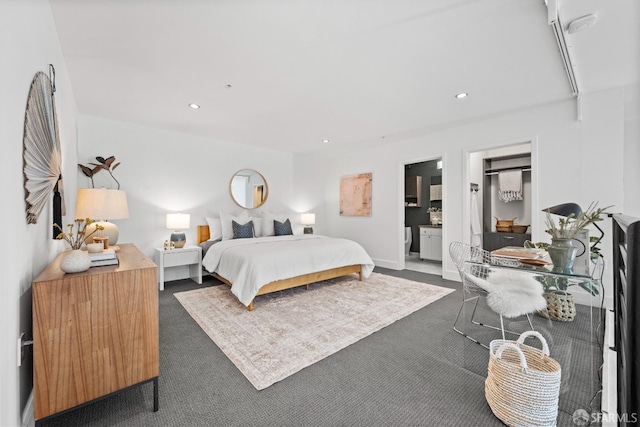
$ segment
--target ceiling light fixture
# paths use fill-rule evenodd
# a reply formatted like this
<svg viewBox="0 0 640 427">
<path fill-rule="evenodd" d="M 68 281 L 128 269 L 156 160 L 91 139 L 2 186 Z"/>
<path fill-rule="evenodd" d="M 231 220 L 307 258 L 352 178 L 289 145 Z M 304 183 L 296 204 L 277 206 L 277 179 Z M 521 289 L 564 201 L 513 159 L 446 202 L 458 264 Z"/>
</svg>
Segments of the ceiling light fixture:
<svg viewBox="0 0 640 427">
<path fill-rule="evenodd" d="M 329 139 L 323 139 L 322 142 L 325 143 L 325 144 L 330 142 Z"/>
<path fill-rule="evenodd" d="M 190 103 L 189 106 L 190 108 L 195 109 L 199 109 L 200 107 L 200 105 L 194 103 Z"/>
<path fill-rule="evenodd" d="M 468 95 L 468 93 L 464 92 L 462 92 L 457 94 L 454 96 L 458 99 L 462 99 L 467 97 Z"/>
</svg>

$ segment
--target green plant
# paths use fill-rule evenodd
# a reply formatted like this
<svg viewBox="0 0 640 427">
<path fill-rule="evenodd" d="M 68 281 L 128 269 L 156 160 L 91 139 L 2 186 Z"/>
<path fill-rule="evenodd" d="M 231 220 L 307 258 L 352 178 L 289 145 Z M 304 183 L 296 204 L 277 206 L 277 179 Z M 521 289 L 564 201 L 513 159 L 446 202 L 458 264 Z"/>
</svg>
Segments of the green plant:
<svg viewBox="0 0 640 427">
<path fill-rule="evenodd" d="M 96 224 L 96 228 L 92 232 L 85 236 L 85 231 L 87 226 L 94 222 L 89 218 L 84 219 L 78 219 L 74 220 L 74 223 L 67 224 L 69 231 L 65 233 L 61 226 L 56 223 L 52 225 L 61 231 L 56 237 L 56 239 L 65 240 L 70 245 L 71 249 L 81 249 L 87 238 L 99 230 L 104 230 L 103 226 Z M 74 227 L 76 228 L 74 232 Z"/>
<path fill-rule="evenodd" d="M 590 236 L 589 240 L 590 240 L 591 243 L 595 243 L 591 246 L 590 251 L 590 256 L 591 260 L 596 259 L 600 256 L 601 256 L 600 249 L 598 245 L 601 240 L 601 238 L 597 236 Z"/>
<path fill-rule="evenodd" d="M 582 281 L 576 282 L 576 278 L 572 278 L 560 276 L 540 275 L 536 275 L 534 278 L 542 284 L 545 292 L 548 292 L 557 290 L 566 292 L 569 287 L 576 284 L 593 296 L 599 295 L 599 290 L 597 284 L 591 281 Z"/>
<path fill-rule="evenodd" d="M 526 248 L 531 248 L 542 249 L 546 250 L 550 245 L 549 243 L 543 242 L 538 242 L 534 243 L 528 240 L 526 240 L 523 246 Z"/>
<path fill-rule="evenodd" d="M 606 210 L 612 206 L 601 208 L 597 208 L 597 202 L 592 202 L 589 206 L 587 210 L 582 212 L 577 216 L 572 213 L 566 217 L 560 217 L 557 225 L 550 212 L 547 212 L 546 221 L 547 233 L 551 235 L 552 239 L 572 239 L 576 237 L 579 232 L 594 222 L 601 221 L 603 215 L 607 214 Z"/>
</svg>

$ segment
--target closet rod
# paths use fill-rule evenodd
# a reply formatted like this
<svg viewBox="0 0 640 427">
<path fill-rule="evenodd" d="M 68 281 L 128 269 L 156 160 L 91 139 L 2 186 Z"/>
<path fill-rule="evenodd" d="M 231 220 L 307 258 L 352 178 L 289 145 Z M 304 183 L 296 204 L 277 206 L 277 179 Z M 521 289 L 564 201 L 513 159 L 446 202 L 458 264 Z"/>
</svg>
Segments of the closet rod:
<svg viewBox="0 0 640 427">
<path fill-rule="evenodd" d="M 531 171 L 531 168 L 509 168 L 505 169 L 502 169 L 498 171 L 488 172 L 485 173 L 485 175 L 498 175 L 500 171 L 504 171 L 515 170 L 521 169 L 524 172 Z"/>
</svg>

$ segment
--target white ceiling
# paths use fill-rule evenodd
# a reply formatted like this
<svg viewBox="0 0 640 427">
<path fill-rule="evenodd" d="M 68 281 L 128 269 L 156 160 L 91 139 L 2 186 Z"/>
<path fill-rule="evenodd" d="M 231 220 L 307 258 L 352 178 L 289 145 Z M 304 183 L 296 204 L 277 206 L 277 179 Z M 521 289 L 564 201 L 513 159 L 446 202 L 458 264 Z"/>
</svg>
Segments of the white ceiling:
<svg viewBox="0 0 640 427">
<path fill-rule="evenodd" d="M 428 132 L 432 129 L 482 117 L 572 98 L 553 34 L 547 22 L 547 8 L 542 0 L 121 0 L 50 0 L 52 9 L 80 113 L 210 137 L 214 139 L 293 152 L 321 151 L 356 143 L 381 144 Z M 596 25 L 586 31 L 567 36 L 581 91 L 585 93 L 638 82 L 640 74 L 640 0 L 559 0 L 560 15 L 565 26 L 573 19 L 594 12 L 599 17 Z M 465 100 L 456 100 L 454 94 L 465 91 L 470 94 Z M 199 111 L 187 107 L 191 102 L 201 104 Z"/>
</svg>

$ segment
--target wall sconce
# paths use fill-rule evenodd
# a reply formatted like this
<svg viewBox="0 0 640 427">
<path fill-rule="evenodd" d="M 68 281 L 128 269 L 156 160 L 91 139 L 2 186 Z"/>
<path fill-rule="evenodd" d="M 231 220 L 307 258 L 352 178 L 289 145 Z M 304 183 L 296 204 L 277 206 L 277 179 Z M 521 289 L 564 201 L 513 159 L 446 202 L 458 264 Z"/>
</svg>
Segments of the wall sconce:
<svg viewBox="0 0 640 427">
<path fill-rule="evenodd" d="M 176 214 L 167 214 L 166 219 L 166 228 L 174 230 L 171 234 L 170 239 L 171 242 L 174 242 L 175 248 L 183 248 L 186 242 L 186 237 L 185 233 L 181 231 L 190 227 L 190 215 L 188 214 L 174 213 Z"/>
<path fill-rule="evenodd" d="M 315 224 L 315 214 L 313 213 L 305 213 L 301 214 L 301 223 L 305 226 L 304 229 L 304 234 L 313 234 L 313 228 L 310 226 Z"/>
</svg>

